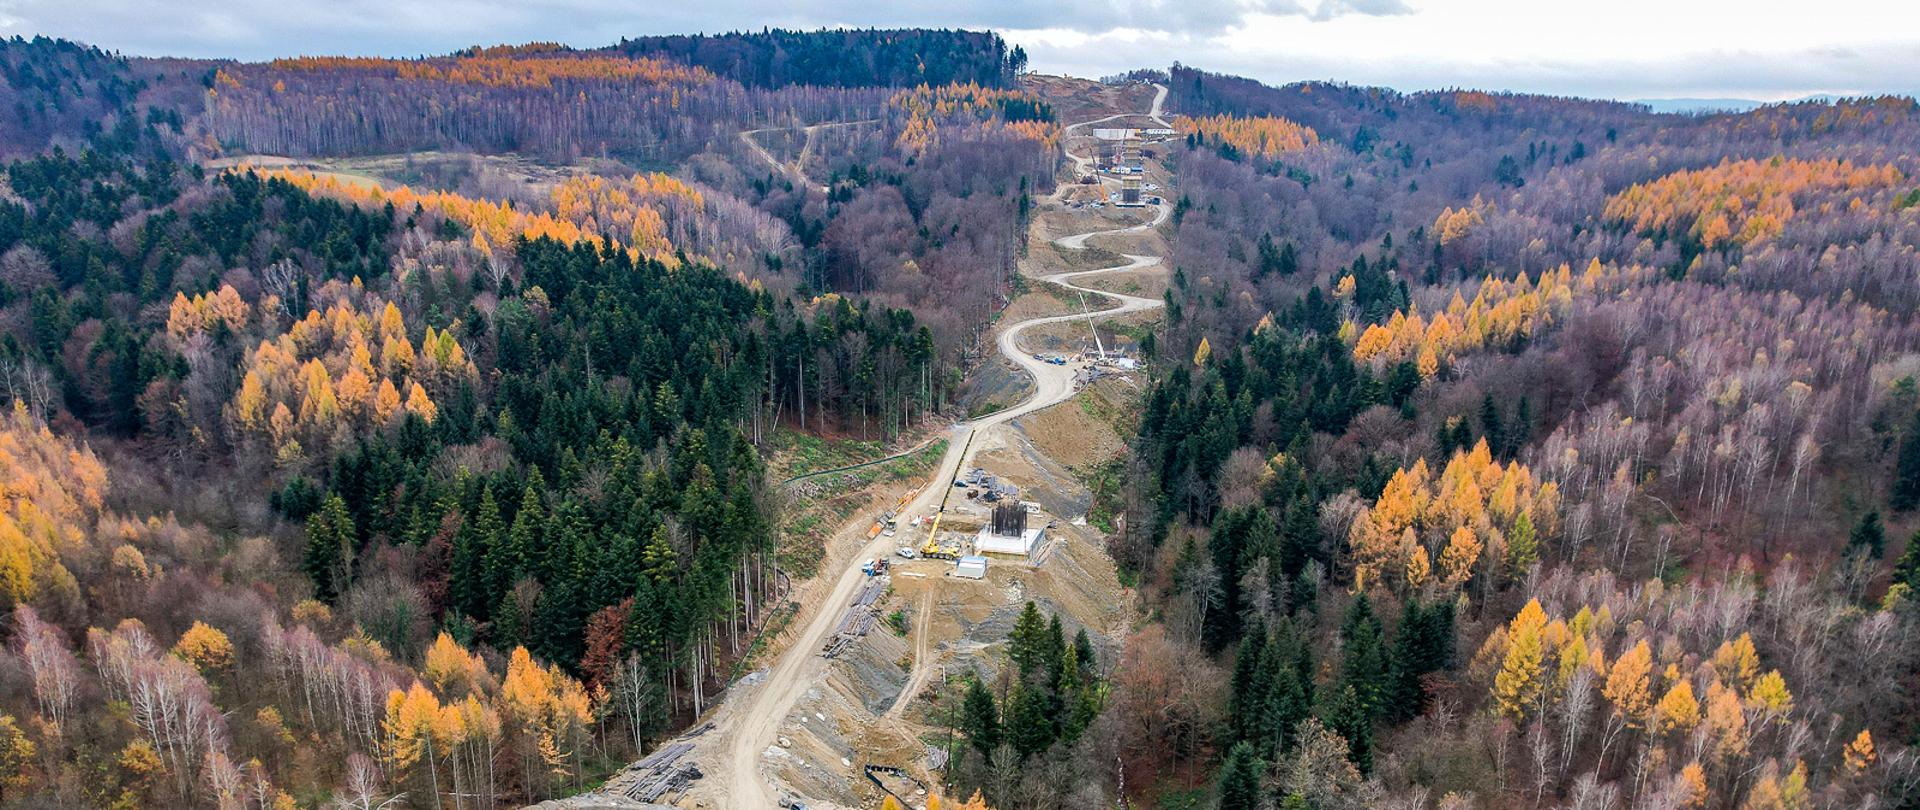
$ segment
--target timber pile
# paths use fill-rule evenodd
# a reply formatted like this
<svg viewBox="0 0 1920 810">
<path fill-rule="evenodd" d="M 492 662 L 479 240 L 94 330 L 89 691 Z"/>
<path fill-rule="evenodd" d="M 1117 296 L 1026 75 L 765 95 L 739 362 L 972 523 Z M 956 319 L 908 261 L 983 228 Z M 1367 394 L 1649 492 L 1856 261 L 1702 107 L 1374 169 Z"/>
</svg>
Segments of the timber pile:
<svg viewBox="0 0 1920 810">
<path fill-rule="evenodd" d="M 862 587 L 856 598 L 843 615 L 834 633 L 822 648 L 822 656 L 831 659 L 838 656 L 857 639 L 866 635 L 877 622 L 878 614 L 875 606 L 887 587 L 887 577 L 874 577 Z"/>
<path fill-rule="evenodd" d="M 629 765 L 613 777 L 597 792 L 650 802 L 654 802 L 669 794 L 682 792 L 693 781 L 705 775 L 692 763 L 681 759 L 694 750 L 694 743 L 686 741 L 703 734 L 714 727 L 710 721 L 683 732 L 679 741 L 663 745 L 645 757 Z"/>
<path fill-rule="evenodd" d="M 913 807 L 907 796 L 914 795 L 926 795 L 926 786 L 901 768 L 889 766 L 868 764 L 863 767 L 864 774 L 879 790 L 895 798 L 902 807 Z"/>
<path fill-rule="evenodd" d="M 675 766 L 636 786 L 628 795 L 645 802 L 660 801 L 670 794 L 677 795 L 684 792 L 691 782 L 700 779 L 704 774 L 692 763 L 675 764 Z"/>
<path fill-rule="evenodd" d="M 691 762 L 681 760 L 695 748 L 691 742 L 675 742 L 662 747 L 630 766 L 607 785 L 604 791 L 647 802 L 659 801 L 667 795 L 683 792 L 691 782 L 702 777 L 702 772 Z"/>
</svg>

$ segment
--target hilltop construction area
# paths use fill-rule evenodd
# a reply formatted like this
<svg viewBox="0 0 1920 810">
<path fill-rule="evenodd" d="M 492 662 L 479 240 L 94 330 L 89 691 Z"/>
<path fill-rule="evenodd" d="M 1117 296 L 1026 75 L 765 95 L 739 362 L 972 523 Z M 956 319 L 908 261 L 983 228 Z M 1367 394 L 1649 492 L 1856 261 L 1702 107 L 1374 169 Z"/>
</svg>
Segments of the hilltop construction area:
<svg viewBox="0 0 1920 810">
<path fill-rule="evenodd" d="M 1105 549 L 1105 535 L 1091 524 L 1093 474 L 1125 453 L 1129 414 L 1145 383 L 1134 335 L 1158 318 L 1165 205 L 1134 209 L 1094 203 L 1104 193 L 1117 193 L 1119 180 L 1086 158 L 1096 147 L 1088 129 L 1075 124 L 1066 144 L 1071 161 L 1057 194 L 1039 202 L 1030 224 L 1031 249 L 1021 265 L 1021 290 L 987 335 L 999 352 L 973 372 L 964 406 L 978 417 L 946 431 L 944 456 L 929 473 L 887 477 L 835 496 L 841 504 L 867 504 L 824 538 L 817 576 L 793 583 L 794 614 L 702 723 L 633 765 L 597 793 L 567 801 L 569 807 L 628 807 L 645 800 L 689 808 L 774 807 L 877 807 L 887 797 L 918 808 L 941 786 L 951 750 L 953 697 L 967 675 L 991 681 L 1006 663 L 1002 649 L 1015 620 L 1029 601 L 1061 620 L 1071 633 L 1084 628 L 1109 667 L 1132 618 L 1132 601 Z M 1087 121 L 1150 117 L 1119 111 L 1122 100 L 1157 114 L 1158 102 L 1128 89 L 1102 88 Z M 1160 186 L 1167 180 L 1151 160 L 1143 171 Z"/>
</svg>

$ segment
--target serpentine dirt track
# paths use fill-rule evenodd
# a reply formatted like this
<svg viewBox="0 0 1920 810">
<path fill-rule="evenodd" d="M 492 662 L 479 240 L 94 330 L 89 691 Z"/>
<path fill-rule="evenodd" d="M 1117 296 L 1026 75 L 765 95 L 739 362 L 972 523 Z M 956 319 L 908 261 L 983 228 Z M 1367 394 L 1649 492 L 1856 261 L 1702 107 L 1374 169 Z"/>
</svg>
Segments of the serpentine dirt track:
<svg viewBox="0 0 1920 810">
<path fill-rule="evenodd" d="M 814 183 L 805 175 L 803 168 L 814 147 L 817 134 L 820 129 L 856 126 L 877 123 L 879 119 L 866 119 L 855 121 L 820 123 L 797 128 L 806 135 L 804 144 L 800 154 L 792 164 L 783 163 L 773 156 L 754 136 L 762 132 L 793 131 L 792 127 L 773 127 L 742 131 L 737 135 L 751 152 L 769 164 L 777 171 L 788 176 L 799 185 L 812 187 L 824 193 L 830 193 L 831 189 L 825 185 Z"/>
<path fill-rule="evenodd" d="M 755 686 L 734 689 L 711 717 L 717 732 L 706 737 L 725 747 L 713 761 L 716 771 L 706 781 L 724 786 L 723 807 L 776 808 L 775 791 L 761 768 L 763 754 L 774 742 L 782 723 L 805 693 L 823 679 L 828 662 L 818 652 L 865 578 L 859 568 L 861 561 L 889 554 L 898 541 L 882 535 L 851 556 L 826 597 L 801 606 L 789 644 Z M 1033 358 L 1017 346 L 1020 336 L 1033 326 L 1087 318 L 1075 313 L 1030 319 L 1004 328 L 997 340 L 998 351 L 1034 379 L 1034 389 L 1021 404 L 975 420 L 956 424 L 949 435 L 949 448 L 937 470 L 902 514 L 927 514 L 935 509 L 951 481 L 971 462 L 970 438 L 975 434 L 1067 400 L 1075 393 L 1074 379 L 1084 364 L 1052 365 Z M 1093 314 L 1103 318 L 1162 307 L 1162 301 L 1078 286 L 1075 282 L 1086 277 L 1159 265 L 1160 256 L 1122 254 L 1128 261 L 1111 267 L 1038 276 L 1037 280 L 1120 301 L 1119 305 Z M 1162 224 L 1170 214 L 1167 206 L 1159 205 L 1151 222 L 1124 228 L 1097 230 L 1055 239 L 1053 245 L 1066 250 L 1085 250 L 1088 238 L 1143 232 Z M 920 655 L 900 700 L 903 704 L 924 685 L 929 670 Z M 1167 89 L 1159 86 L 1148 117 L 1158 120 Z M 1126 114 L 1077 123 L 1066 128 L 1066 134 L 1096 123 L 1138 115 Z M 1068 153 L 1081 171 L 1088 171 L 1092 158 Z"/>
</svg>

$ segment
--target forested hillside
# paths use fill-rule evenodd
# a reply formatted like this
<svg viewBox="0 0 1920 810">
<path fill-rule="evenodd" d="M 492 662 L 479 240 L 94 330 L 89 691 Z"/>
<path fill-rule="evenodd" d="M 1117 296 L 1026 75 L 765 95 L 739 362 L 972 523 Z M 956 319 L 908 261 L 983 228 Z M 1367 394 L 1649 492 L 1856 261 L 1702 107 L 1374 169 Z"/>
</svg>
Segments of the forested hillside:
<svg viewBox="0 0 1920 810">
<path fill-rule="evenodd" d="M 29 153 L 45 147 L 60 135 L 76 141 L 96 134 L 108 125 L 108 116 L 124 108 L 143 87 L 125 61 L 94 48 L 70 42 L 36 38 L 30 42 L 17 36 L 0 42 L 0 101 L 8 112 L 0 136 L 0 145 L 9 154 Z"/>
<path fill-rule="evenodd" d="M 1104 721 L 1118 733 L 1092 759 L 1117 756 L 1142 800 L 1201 782 L 1218 807 L 1909 807 L 1920 801 L 1915 704 L 1920 468 L 1920 332 L 1915 295 L 1920 293 L 1920 108 L 1904 97 L 1779 105 L 1740 115 L 1660 116 L 1631 105 L 1469 91 L 1414 94 L 1322 83 L 1275 87 L 1175 66 L 1169 107 L 1182 114 L 1173 238 L 1175 276 L 1124 496 L 1128 522 L 1112 551 L 1138 577 L 1155 622 L 1129 642 L 1159 660 L 1193 661 L 1194 674 L 1143 684 L 1120 672 Z"/>
<path fill-rule="evenodd" d="M 577 51 L 548 43 L 471 49 L 444 57 L 412 60 L 310 57 L 221 66 L 212 78 L 206 106 L 208 129 L 222 144 L 250 151 L 299 155 L 367 154 L 459 146 L 484 152 L 516 151 L 558 161 L 605 154 L 654 160 L 683 157 L 715 137 L 754 127 L 864 119 L 877 116 L 892 89 L 953 85 L 1006 87 L 1023 67 L 1025 56 L 990 33 L 915 30 L 776 32 L 634 39 L 604 51 Z"/>
<path fill-rule="evenodd" d="M 571 180 L 544 196 L 533 189 L 508 189 L 490 214 L 458 201 L 402 190 L 390 195 L 397 204 L 459 209 L 489 250 L 515 233 L 615 241 L 671 265 L 677 251 L 708 259 L 782 294 L 857 294 L 885 307 L 909 308 L 929 330 L 940 373 L 956 368 L 993 311 L 1007 300 L 1033 194 L 1051 190 L 1060 130 L 1048 106 L 1005 86 L 1013 75 L 997 37 L 956 32 L 839 32 L 793 35 L 777 33 L 738 41 L 817 49 L 829 41 L 874 42 L 873 59 L 898 59 L 900 43 L 938 42 L 951 53 L 946 62 L 923 53 L 924 78 L 965 77 L 966 82 L 887 89 L 901 76 L 839 77 L 844 63 L 789 66 L 789 79 L 768 90 L 655 56 L 625 56 L 540 45 L 477 49 L 425 60 L 306 58 L 219 67 L 209 75 L 201 124 L 220 147 L 238 152 L 333 157 L 425 149 L 515 152 L 558 161 L 613 157 L 682 167 L 679 193 L 660 194 L 655 181 Z M 805 393 L 773 383 L 787 412 L 808 417 L 807 401 L 863 396 L 876 373 L 889 391 L 898 378 L 942 404 L 960 380 L 948 372 L 926 375 L 896 359 L 866 360 L 885 347 L 840 345 L 821 339 L 799 346 L 779 341 L 788 356 L 777 372 L 815 378 L 821 390 Z M 896 433 L 912 410 L 891 392 L 874 402 L 830 403 L 830 411 L 860 413 L 859 431 Z M 800 177 L 758 161 L 741 139 L 742 131 L 788 159 L 811 155 Z M 354 183 L 315 178 L 300 183 L 351 199 L 377 194 Z M 982 72 L 957 67 L 982 57 L 998 67 Z"/>
<path fill-rule="evenodd" d="M 411 150 L 465 148 L 483 152 L 518 151 L 556 161 L 608 155 L 652 159 L 681 156 L 707 139 L 755 124 L 868 117 L 887 95 L 883 88 L 819 88 L 751 89 L 702 69 L 655 59 L 534 48 L 503 53 L 484 51 L 424 60 L 304 58 L 218 67 L 206 96 L 206 126 L 223 146 L 258 152 L 299 155 L 377 154 Z"/>
<path fill-rule="evenodd" d="M 877 86 L 903 88 L 919 85 L 974 84 L 1003 88 L 1026 67 L 1026 53 L 1017 46 L 1010 50 L 996 33 L 955 30 L 891 29 L 798 31 L 774 29 L 757 33 L 735 32 L 718 35 L 685 35 L 624 38 L 614 49 L 633 56 L 662 56 L 682 64 L 697 66 L 750 87 L 779 87 L 798 84 L 843 87 Z"/>
<path fill-rule="evenodd" d="M 28 155 L 6 165 L 0 204 L 0 384 L 6 387 L 7 512 L 1 521 L 0 804 L 30 806 L 304 807 L 400 795 L 415 806 L 517 804 L 578 791 L 702 712 L 763 625 L 783 583 L 777 500 L 762 455 L 775 430 L 841 431 L 880 439 L 909 431 L 950 396 L 959 357 L 985 311 L 931 308 L 938 333 L 882 288 L 917 256 L 946 273 L 945 243 L 988 242 L 1009 268 L 1026 191 L 1051 182 L 1052 124 L 1009 92 L 972 85 L 894 90 L 881 75 L 842 77 L 843 87 L 749 90 L 693 64 L 538 46 L 480 49 L 428 60 L 320 58 L 205 66 L 182 104 L 178 64 L 123 60 L 68 42 L 10 42 L 7 90 L 34 112 L 7 134 Z M 608 154 L 700 156 L 668 173 L 597 163 L 549 184 L 505 183 L 484 171 L 444 187 L 406 186 L 307 165 L 222 157 L 229 147 L 331 156 L 436 147 L 573 159 L 592 141 Z M 877 171 L 818 190 L 738 155 L 740 129 L 777 121 L 876 117 Z M 821 236 L 872 194 L 916 207 L 882 231 L 866 275 L 839 275 Z M 999 146 L 1000 168 L 958 170 L 964 149 Z M 955 43 L 1006 71 L 998 39 L 969 37 Z M 1012 282 L 1005 270 L 977 284 L 986 302 Z M 170 76 L 148 95 L 134 75 Z M 937 238 L 914 218 L 944 217 Z"/>
<path fill-rule="evenodd" d="M 412 59 L 315 56 L 256 62 L 139 59 L 45 37 L 0 43 L 0 575 L 0 807 L 511 807 L 579 792 L 696 721 L 748 660 L 790 585 L 782 560 L 820 556 L 785 525 L 767 457 L 782 439 L 909 441 L 947 423 L 1045 221 L 1070 131 L 997 34 L 930 30 L 773 31 L 628 39 L 596 51 L 535 42 Z M 1091 473 L 1091 510 L 1134 601 L 1117 646 L 1068 630 L 1034 604 L 978 623 L 1011 633 L 998 685 L 952 672 L 944 780 L 977 807 L 1416 808 L 1920 808 L 1920 148 L 1920 104 L 1896 97 L 1771 105 L 1740 114 L 1660 115 L 1634 104 L 1468 90 L 1411 93 L 1322 82 L 1273 87 L 1176 65 L 1164 76 L 1172 137 L 1149 150 L 1169 219 L 1146 238 L 1169 248 L 1164 321 L 1129 325 L 1146 362 L 1123 459 Z M 1092 109 L 1151 89 L 1120 79 Z M 1073 207 L 1110 227 L 1128 215 Z"/>
</svg>

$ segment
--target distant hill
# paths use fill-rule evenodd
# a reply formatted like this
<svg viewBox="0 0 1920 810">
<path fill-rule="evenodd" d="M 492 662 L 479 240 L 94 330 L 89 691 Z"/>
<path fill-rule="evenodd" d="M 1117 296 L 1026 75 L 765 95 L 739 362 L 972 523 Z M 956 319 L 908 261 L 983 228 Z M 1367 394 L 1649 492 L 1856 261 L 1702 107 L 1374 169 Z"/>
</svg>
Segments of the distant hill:
<svg viewBox="0 0 1920 810">
<path fill-rule="evenodd" d="M 973 83 L 991 87 L 1006 87 L 1026 65 L 1024 49 L 1008 47 L 998 35 L 990 32 L 920 29 L 844 29 L 809 31 L 773 29 L 757 33 L 739 32 L 716 35 L 677 35 L 623 39 L 613 49 L 631 56 L 664 57 L 685 64 L 701 67 L 747 86 L 768 88 L 801 85 L 845 87 L 910 87 L 921 84 Z"/>
<path fill-rule="evenodd" d="M 1645 105 L 1656 113 L 1677 113 L 1682 114 L 1732 112 L 1746 112 L 1761 106 L 1764 102 L 1749 99 L 1731 98 L 1700 98 L 1680 97 L 1678 98 L 1658 98 L 1636 99 L 1632 102 Z"/>
<path fill-rule="evenodd" d="M 1636 99 L 1633 103 L 1646 105 L 1655 113 L 1696 114 L 1703 113 L 1744 113 L 1770 103 L 1751 99 L 1731 98 L 1680 98 L 1660 98 Z M 1786 103 L 1830 103 L 1840 100 L 1845 96 L 1830 94 L 1817 94 L 1794 99 Z"/>
<path fill-rule="evenodd" d="M 130 72 L 127 60 L 88 45 L 43 37 L 25 38 L 0 39 L 0 111 L 0 154 L 23 154 L 40 150 L 60 138 L 83 139 L 99 134 L 145 86 Z"/>
</svg>

